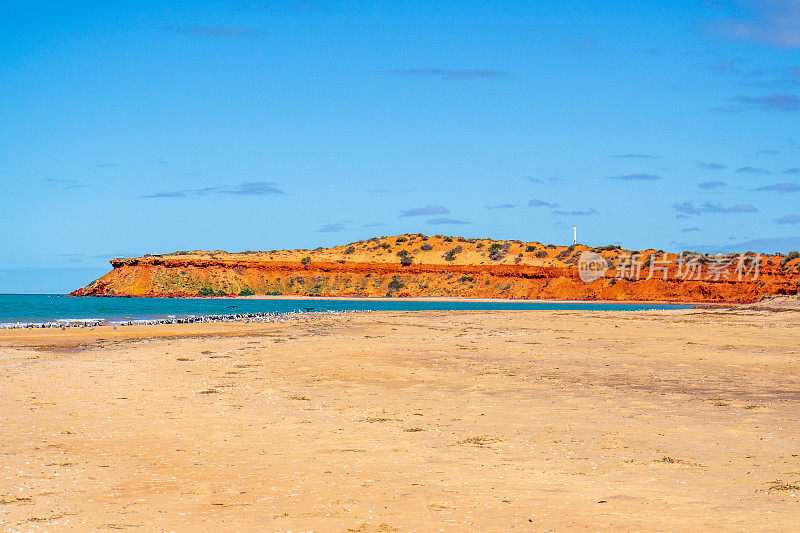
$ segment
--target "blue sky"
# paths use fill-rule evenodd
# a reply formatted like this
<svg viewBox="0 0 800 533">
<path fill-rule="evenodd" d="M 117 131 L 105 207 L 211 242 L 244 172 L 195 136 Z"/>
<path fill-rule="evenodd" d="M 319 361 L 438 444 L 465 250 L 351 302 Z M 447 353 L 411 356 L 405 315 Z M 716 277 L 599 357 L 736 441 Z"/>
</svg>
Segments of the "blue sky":
<svg viewBox="0 0 800 533">
<path fill-rule="evenodd" d="M 310 0 L 245 2 L 20 2 L 4 6 L 0 32 L 0 292 L 62 292 L 81 286 L 109 270 L 108 257 L 180 250 L 313 248 L 382 235 L 417 232 L 569 243 L 576 224 L 581 242 L 679 250 L 703 246 L 725 248 L 757 239 L 769 251 L 798 248 L 800 222 L 800 6 L 798 0 L 646 2 L 331 2 Z"/>
</svg>

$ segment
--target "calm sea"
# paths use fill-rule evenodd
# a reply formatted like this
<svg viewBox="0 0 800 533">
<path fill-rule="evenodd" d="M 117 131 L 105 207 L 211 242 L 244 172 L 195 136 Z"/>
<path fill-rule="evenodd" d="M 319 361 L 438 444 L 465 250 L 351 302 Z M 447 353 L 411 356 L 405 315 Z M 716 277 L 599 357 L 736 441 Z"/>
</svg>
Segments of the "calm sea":
<svg viewBox="0 0 800 533">
<path fill-rule="evenodd" d="M 160 318 L 170 316 L 247 313 L 277 313 L 304 310 L 320 311 L 335 310 L 413 311 L 436 310 L 631 310 L 687 308 L 687 305 L 550 302 L 520 302 L 494 301 L 490 302 L 462 301 L 450 302 L 398 300 L 351 300 L 233 299 L 131 298 L 97 297 L 69 297 L 58 295 L 36 295 L 0 294 L 0 323 L 31 322 L 72 319 L 96 319 L 115 320 Z"/>
</svg>

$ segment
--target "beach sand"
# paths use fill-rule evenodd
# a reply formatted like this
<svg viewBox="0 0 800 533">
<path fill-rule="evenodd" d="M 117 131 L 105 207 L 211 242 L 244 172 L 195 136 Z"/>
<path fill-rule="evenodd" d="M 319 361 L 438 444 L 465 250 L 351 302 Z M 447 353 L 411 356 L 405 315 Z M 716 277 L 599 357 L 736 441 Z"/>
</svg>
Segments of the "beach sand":
<svg viewBox="0 0 800 533">
<path fill-rule="evenodd" d="M 800 530 L 800 312 L 706 310 L 636 312 L 548 311 L 364 313 L 272 324 L 202 324 L 59 330 L 0 330 L 0 531 L 43 531 L 123 529 L 133 531 L 347 531 L 746 530 Z"/>
</svg>

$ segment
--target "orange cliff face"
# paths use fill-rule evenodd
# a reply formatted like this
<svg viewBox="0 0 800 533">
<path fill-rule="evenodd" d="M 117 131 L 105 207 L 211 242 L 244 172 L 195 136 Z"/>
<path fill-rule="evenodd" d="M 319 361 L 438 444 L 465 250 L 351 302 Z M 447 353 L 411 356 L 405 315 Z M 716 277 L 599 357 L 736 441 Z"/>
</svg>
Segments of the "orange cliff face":
<svg viewBox="0 0 800 533">
<path fill-rule="evenodd" d="M 592 248 L 581 245 L 568 247 L 531 243 L 412 234 L 371 239 L 327 249 L 232 253 L 197 251 L 111 260 L 113 270 L 87 286 L 70 294 L 76 296 L 185 297 L 251 295 L 303 295 L 341 297 L 453 297 L 518 299 L 591 300 L 750 303 L 768 295 L 795 295 L 800 287 L 800 258 L 789 256 L 759 256 L 751 253 L 730 258 L 696 255 L 682 257 L 653 250 L 631 252 L 615 247 Z M 589 254 L 608 270 L 597 272 L 598 279 L 583 281 L 579 262 Z"/>
</svg>

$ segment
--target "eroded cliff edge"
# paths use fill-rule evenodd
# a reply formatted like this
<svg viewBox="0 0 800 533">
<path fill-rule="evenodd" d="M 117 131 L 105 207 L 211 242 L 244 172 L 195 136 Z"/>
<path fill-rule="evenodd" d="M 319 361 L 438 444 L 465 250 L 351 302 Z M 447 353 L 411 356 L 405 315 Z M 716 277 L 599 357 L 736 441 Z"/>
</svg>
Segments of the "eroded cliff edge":
<svg viewBox="0 0 800 533">
<path fill-rule="evenodd" d="M 667 254 L 659 250 L 626 251 L 614 246 L 597 248 L 579 245 L 569 247 L 517 241 L 499 241 L 413 234 L 370 239 L 332 248 L 233 253 L 197 251 L 111 260 L 112 271 L 71 295 L 84 296 L 194 297 L 198 296 L 277 295 L 433 297 L 437 296 L 474 298 L 702 302 L 751 303 L 769 295 L 795 295 L 800 287 L 800 258 L 793 256 L 746 254 L 727 257 L 692 254 Z M 609 267 L 598 279 L 586 283 L 579 275 L 579 262 L 591 252 Z"/>
</svg>

